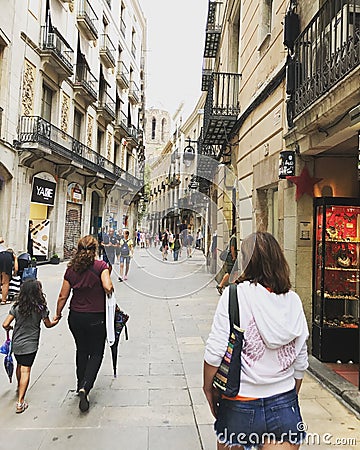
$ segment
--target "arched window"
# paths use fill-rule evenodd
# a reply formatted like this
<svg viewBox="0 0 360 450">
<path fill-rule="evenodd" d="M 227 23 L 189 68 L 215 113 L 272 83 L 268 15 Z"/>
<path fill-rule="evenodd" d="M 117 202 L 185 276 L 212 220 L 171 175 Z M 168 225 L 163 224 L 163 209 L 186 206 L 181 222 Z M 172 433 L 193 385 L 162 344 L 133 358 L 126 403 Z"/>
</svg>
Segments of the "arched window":
<svg viewBox="0 0 360 450">
<path fill-rule="evenodd" d="M 164 141 L 165 139 L 165 134 L 166 120 L 167 119 L 163 118 L 161 124 L 161 140 Z"/>
<path fill-rule="evenodd" d="M 155 139 L 156 131 L 156 119 L 157 118 L 153 117 L 152 122 L 152 129 L 151 136 L 153 140 Z"/>
</svg>

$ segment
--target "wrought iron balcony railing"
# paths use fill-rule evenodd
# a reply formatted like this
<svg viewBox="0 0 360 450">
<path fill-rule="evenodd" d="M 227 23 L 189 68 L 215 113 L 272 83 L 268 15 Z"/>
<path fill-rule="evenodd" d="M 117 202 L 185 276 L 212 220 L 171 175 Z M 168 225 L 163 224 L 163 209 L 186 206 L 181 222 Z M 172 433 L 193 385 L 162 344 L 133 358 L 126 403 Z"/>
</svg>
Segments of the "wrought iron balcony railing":
<svg viewBox="0 0 360 450">
<path fill-rule="evenodd" d="M 130 83 L 129 76 L 129 71 L 123 61 L 119 61 L 118 63 L 117 72 L 116 78 L 120 86 L 120 87 L 125 89 L 129 88 Z"/>
<path fill-rule="evenodd" d="M 90 71 L 86 63 L 79 63 L 76 64 L 74 88 L 75 92 L 86 99 L 88 103 L 95 102 L 97 99 L 97 80 L 93 74 Z"/>
<path fill-rule="evenodd" d="M 104 119 L 106 122 L 110 122 L 115 119 L 116 115 L 115 110 L 115 102 L 113 98 L 105 91 L 99 94 L 98 114 L 102 115 Z"/>
<path fill-rule="evenodd" d="M 215 0 L 209 0 L 209 4 L 207 20 L 205 36 L 205 41 L 204 58 L 215 58 L 219 47 L 221 32 L 222 31 L 221 18 L 220 10 L 222 2 Z"/>
<path fill-rule="evenodd" d="M 227 142 L 228 137 L 240 111 L 239 100 L 239 92 L 240 74 L 214 72 L 211 76 L 211 81 L 209 86 L 204 108 L 203 145 L 221 145 Z"/>
<path fill-rule="evenodd" d="M 340 81 L 360 64 L 360 0 L 327 0 L 295 42 L 295 63 L 291 66 L 292 73 L 288 74 L 288 93 L 294 93 L 294 117 L 298 115 Z"/>
<path fill-rule="evenodd" d="M 140 99 L 139 92 L 139 88 L 135 82 L 131 80 L 130 83 L 129 94 L 129 99 L 134 103 L 139 103 Z"/>
<path fill-rule="evenodd" d="M 26 149 L 31 149 L 28 144 L 39 144 L 50 149 L 55 153 L 68 160 L 73 161 L 85 169 L 94 174 L 101 173 L 107 178 L 113 180 L 114 182 L 118 181 L 130 188 L 135 189 L 140 188 L 142 184 L 140 180 L 113 163 L 97 152 L 83 144 L 42 118 L 37 116 L 22 116 L 20 122 L 19 140 L 20 146 L 24 144 Z"/>
<path fill-rule="evenodd" d="M 123 136 L 126 136 L 128 133 L 128 118 L 126 114 L 126 113 L 121 110 L 118 110 L 117 113 L 115 125 L 115 129 L 122 129 L 123 133 L 122 132 Z"/>
<path fill-rule="evenodd" d="M 116 64 L 115 57 L 115 52 L 116 50 L 114 45 L 111 40 L 107 34 L 103 34 L 101 37 L 100 49 L 99 52 L 104 64 L 107 68 L 114 68 Z"/>
<path fill-rule="evenodd" d="M 70 46 L 65 39 L 59 32 L 56 28 L 48 25 L 46 25 L 41 27 L 41 41 L 40 45 L 41 49 L 41 57 L 54 57 L 50 62 L 52 66 L 56 66 L 55 70 L 58 72 L 64 72 L 64 75 L 70 76 L 73 72 L 73 66 L 72 59 L 73 51 Z"/>
<path fill-rule="evenodd" d="M 80 0 L 79 2 L 77 16 L 77 22 L 79 27 L 86 37 L 90 40 L 94 40 L 98 38 L 98 30 L 96 24 L 98 18 L 93 8 L 88 0 Z"/>
<path fill-rule="evenodd" d="M 126 24 L 123 19 L 124 18 L 121 18 L 120 23 L 120 30 L 124 38 L 125 36 L 126 38 Z"/>
</svg>

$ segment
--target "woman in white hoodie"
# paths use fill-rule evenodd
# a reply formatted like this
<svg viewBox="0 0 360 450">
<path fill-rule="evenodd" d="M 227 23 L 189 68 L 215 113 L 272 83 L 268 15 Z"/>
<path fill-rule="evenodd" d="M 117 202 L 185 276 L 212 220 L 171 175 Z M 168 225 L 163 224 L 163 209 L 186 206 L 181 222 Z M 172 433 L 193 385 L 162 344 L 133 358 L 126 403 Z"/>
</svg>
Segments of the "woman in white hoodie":
<svg viewBox="0 0 360 450">
<path fill-rule="evenodd" d="M 245 330 L 241 361 L 240 387 L 237 398 L 229 398 L 220 395 L 218 391 L 213 387 L 212 382 L 227 348 L 230 329 L 228 309 L 229 288 L 226 288 L 219 301 L 206 347 L 204 359 L 204 382 L 203 389 L 212 413 L 216 419 L 215 426 L 218 442 L 218 450 L 229 448 L 249 450 L 253 448 L 291 450 L 297 449 L 305 438 L 305 434 L 297 398 L 304 372 L 308 366 L 307 344 L 308 328 L 301 301 L 298 295 L 290 289 L 289 266 L 277 241 L 269 232 L 256 232 L 245 238 L 241 245 L 242 275 L 238 281 L 237 292 L 240 315 L 240 327 Z"/>
</svg>

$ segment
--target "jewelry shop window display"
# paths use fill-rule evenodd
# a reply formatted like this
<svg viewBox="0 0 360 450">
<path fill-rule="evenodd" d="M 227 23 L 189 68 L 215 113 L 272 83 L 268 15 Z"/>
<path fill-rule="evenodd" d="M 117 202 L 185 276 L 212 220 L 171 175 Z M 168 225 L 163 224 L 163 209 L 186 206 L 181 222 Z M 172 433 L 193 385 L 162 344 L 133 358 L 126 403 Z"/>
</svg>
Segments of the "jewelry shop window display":
<svg viewBox="0 0 360 450">
<path fill-rule="evenodd" d="M 313 278 L 313 355 L 323 362 L 359 362 L 359 287 L 360 265 L 360 199 L 323 197 L 314 199 L 314 235 L 313 258 L 314 263 Z"/>
</svg>

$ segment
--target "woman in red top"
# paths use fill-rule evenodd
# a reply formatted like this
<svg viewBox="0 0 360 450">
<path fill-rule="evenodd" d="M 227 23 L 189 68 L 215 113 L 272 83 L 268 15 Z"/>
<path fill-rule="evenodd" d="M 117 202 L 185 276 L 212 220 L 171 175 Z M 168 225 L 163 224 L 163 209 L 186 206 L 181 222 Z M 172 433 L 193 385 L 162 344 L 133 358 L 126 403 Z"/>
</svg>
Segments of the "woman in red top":
<svg viewBox="0 0 360 450">
<path fill-rule="evenodd" d="M 77 390 L 80 398 L 79 407 L 82 412 L 88 411 L 89 407 L 88 393 L 92 389 L 103 359 L 106 336 L 105 309 L 106 294 L 110 294 L 113 290 L 108 266 L 105 261 L 97 260 L 98 242 L 94 237 L 88 235 L 79 240 L 76 253 L 69 263 L 65 275 L 57 303 L 56 318 L 61 318 L 62 311 L 72 290 L 68 320 L 69 327 L 76 343 L 76 362 Z"/>
</svg>

